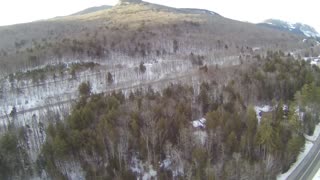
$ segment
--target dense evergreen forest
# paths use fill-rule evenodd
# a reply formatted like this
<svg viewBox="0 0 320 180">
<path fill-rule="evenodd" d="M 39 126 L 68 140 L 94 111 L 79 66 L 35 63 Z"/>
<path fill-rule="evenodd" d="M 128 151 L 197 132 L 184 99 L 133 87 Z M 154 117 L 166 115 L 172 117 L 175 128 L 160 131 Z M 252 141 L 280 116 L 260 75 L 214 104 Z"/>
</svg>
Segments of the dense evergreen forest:
<svg viewBox="0 0 320 180">
<path fill-rule="evenodd" d="M 232 70 L 232 76 L 223 84 L 215 80 L 213 71 L 224 71 L 219 67 L 210 67 L 203 73 L 209 78 L 201 84 L 199 92 L 187 85 L 179 84 L 173 84 L 160 92 L 156 92 L 151 88 L 138 90 L 125 95 L 120 92 L 116 92 L 109 94 L 92 94 L 90 82 L 83 83 L 79 88 L 80 97 L 69 116 L 64 121 L 58 117 L 45 129 L 46 141 L 35 165 L 31 163 L 25 152 L 28 147 L 25 137 L 26 129 L 19 129 L 12 125 L 9 130 L 0 140 L 0 176 L 7 180 L 17 176 L 32 177 L 32 173 L 42 173 L 44 169 L 52 179 L 65 179 L 70 165 L 79 164 L 84 172 L 86 179 L 134 179 L 138 176 L 142 176 L 141 171 L 156 170 L 158 179 L 273 179 L 280 173 L 287 171 L 298 155 L 304 147 L 305 141 L 304 134 L 312 134 L 315 127 L 319 122 L 320 88 L 320 68 L 302 60 L 297 60 L 292 57 L 281 52 L 268 52 L 265 57 L 256 56 L 254 62 L 244 63 Z M 254 106 L 262 103 L 272 105 L 272 111 L 262 114 L 262 118 L 258 121 Z M 206 123 L 199 127 L 193 127 L 192 120 L 206 118 Z M 140 166 L 140 170 L 135 170 L 136 166 Z"/>
</svg>

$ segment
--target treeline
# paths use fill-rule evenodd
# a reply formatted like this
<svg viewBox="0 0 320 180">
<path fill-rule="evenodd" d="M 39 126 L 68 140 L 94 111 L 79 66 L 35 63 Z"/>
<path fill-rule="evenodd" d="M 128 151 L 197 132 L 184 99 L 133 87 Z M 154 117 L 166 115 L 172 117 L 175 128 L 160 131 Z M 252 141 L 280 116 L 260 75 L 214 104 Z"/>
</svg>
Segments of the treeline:
<svg viewBox="0 0 320 180">
<path fill-rule="evenodd" d="M 86 179 L 108 178 L 133 179 L 137 176 L 143 176 L 132 171 L 132 159 L 138 159 L 147 164 L 151 164 L 156 171 L 159 179 L 169 179 L 173 177 L 179 179 L 275 179 L 276 175 L 287 170 L 294 161 L 304 146 L 305 139 L 303 134 L 312 134 L 315 126 L 319 121 L 318 109 L 320 100 L 319 68 L 294 59 L 279 52 L 273 53 L 269 52 L 266 58 L 259 58 L 258 62 L 238 72 L 241 75 L 220 88 L 216 82 L 202 83 L 199 95 L 195 95 L 193 89 L 187 86 L 177 85 L 172 85 L 160 92 L 154 92 L 150 87 L 145 93 L 140 90 L 131 93 L 127 99 L 122 93 L 113 93 L 109 95 L 97 94 L 91 94 L 89 84 L 83 84 L 79 90 L 81 97 L 69 116 L 64 122 L 58 120 L 47 127 L 47 140 L 39 157 L 40 168 L 45 169 L 54 178 L 67 177 L 66 164 L 73 162 L 80 162 L 81 166 L 86 173 Z M 262 120 L 258 121 L 255 110 L 244 97 L 249 94 L 256 96 L 272 104 L 273 111 L 262 114 Z M 194 128 L 191 123 L 194 112 L 199 110 L 207 119 L 206 126 L 202 128 Z M 244 91 L 240 85 L 249 87 L 251 91 Z M 262 77 L 256 78 L 256 73 L 260 73 Z M 236 79 L 248 79 L 244 82 Z M 164 161 L 171 163 L 164 165 Z M 245 69 L 248 73 L 244 74 Z"/>
<path fill-rule="evenodd" d="M 27 137 L 27 129 L 22 127 L 23 128 L 17 128 L 11 123 L 7 132 L 1 135 L 0 140 L 0 175 L 1 179 L 23 179 L 27 179 L 31 178 L 34 171 L 34 167 L 27 152 L 28 152 L 28 143 L 26 139 Z"/>
<path fill-rule="evenodd" d="M 273 52 L 269 51 L 265 57 L 261 57 L 260 55 L 256 56 L 257 61 L 253 63 L 247 67 L 240 68 L 239 72 L 239 76 L 235 77 L 236 88 L 241 95 L 245 101 L 269 101 L 272 99 L 279 101 L 280 99 L 286 102 L 293 100 L 295 93 L 302 88 L 302 86 L 306 84 L 310 84 L 314 82 L 318 87 L 320 84 L 319 67 L 315 65 L 310 66 L 310 64 L 305 61 L 296 59 L 289 54 L 287 55 L 280 51 L 278 52 Z"/>
<path fill-rule="evenodd" d="M 84 71 L 88 69 L 92 70 L 96 67 L 100 66 L 100 64 L 93 62 L 77 62 L 68 64 L 64 63 L 59 63 L 52 65 L 46 65 L 45 67 L 33 69 L 34 70 L 21 71 L 17 71 L 19 72 L 9 74 L 8 79 L 11 84 L 12 84 L 16 81 L 28 80 L 32 80 L 32 82 L 36 84 L 42 82 L 44 82 L 49 79 L 55 80 L 58 78 L 62 78 L 66 76 L 71 76 L 71 78 L 75 79 L 77 75 L 77 73 Z"/>
</svg>

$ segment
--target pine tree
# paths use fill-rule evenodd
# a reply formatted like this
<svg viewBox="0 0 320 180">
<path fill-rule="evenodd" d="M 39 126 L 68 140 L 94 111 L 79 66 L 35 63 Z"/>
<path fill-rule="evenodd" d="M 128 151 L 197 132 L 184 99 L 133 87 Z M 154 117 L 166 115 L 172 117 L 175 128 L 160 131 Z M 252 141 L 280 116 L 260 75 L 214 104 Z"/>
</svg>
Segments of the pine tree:
<svg viewBox="0 0 320 180">
<path fill-rule="evenodd" d="M 145 73 L 146 69 L 146 67 L 142 61 L 139 66 L 140 71 L 141 73 Z"/>
<path fill-rule="evenodd" d="M 233 131 L 228 135 L 227 140 L 227 145 L 230 149 L 230 151 L 231 153 L 237 151 L 237 146 L 238 148 L 237 143 L 237 139 L 236 135 L 234 131 Z"/>
<path fill-rule="evenodd" d="M 297 135 L 293 135 L 290 139 L 287 144 L 287 155 L 289 158 L 290 163 L 294 162 L 295 160 L 295 159 L 303 149 L 304 147 L 304 137 L 302 136 Z"/>
<path fill-rule="evenodd" d="M 90 95 L 91 91 L 91 86 L 89 82 L 85 82 L 81 83 L 78 89 L 79 93 L 81 97 L 86 97 Z"/>
<path fill-rule="evenodd" d="M 247 128 L 244 134 L 245 135 L 241 137 L 241 145 L 245 153 L 250 156 L 253 150 L 254 146 L 254 139 L 256 134 L 258 122 L 258 120 L 256 116 L 256 113 L 253 107 L 251 106 L 250 105 L 247 111 L 247 119 L 246 124 Z"/>
<path fill-rule="evenodd" d="M 115 81 L 114 80 L 112 75 L 109 71 L 107 75 L 107 80 L 109 84 L 111 84 Z"/>
<path fill-rule="evenodd" d="M 278 150 L 279 150 L 280 143 L 281 144 L 278 130 L 273 127 L 272 126 L 270 120 L 271 119 L 263 118 L 261 122 L 261 124 L 258 129 L 257 136 L 257 143 L 262 146 L 264 155 L 264 159 L 266 158 L 268 153 L 272 153 Z"/>
<path fill-rule="evenodd" d="M 297 109 L 297 107 L 295 103 L 291 103 L 289 106 L 289 109 L 288 120 L 290 128 L 292 129 L 295 134 L 302 134 L 303 132 L 303 130 L 299 115 L 300 113 L 300 109 Z"/>
</svg>

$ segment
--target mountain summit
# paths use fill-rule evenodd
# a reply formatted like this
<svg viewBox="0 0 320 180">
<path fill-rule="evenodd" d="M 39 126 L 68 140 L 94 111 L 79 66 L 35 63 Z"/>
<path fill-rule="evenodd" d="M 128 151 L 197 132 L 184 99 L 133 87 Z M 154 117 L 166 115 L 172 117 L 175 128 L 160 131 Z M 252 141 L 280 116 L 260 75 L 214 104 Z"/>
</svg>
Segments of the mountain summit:
<svg viewBox="0 0 320 180">
<path fill-rule="evenodd" d="M 121 5 L 126 4 L 139 3 L 143 2 L 141 1 L 143 0 L 119 0 L 119 4 Z"/>
</svg>

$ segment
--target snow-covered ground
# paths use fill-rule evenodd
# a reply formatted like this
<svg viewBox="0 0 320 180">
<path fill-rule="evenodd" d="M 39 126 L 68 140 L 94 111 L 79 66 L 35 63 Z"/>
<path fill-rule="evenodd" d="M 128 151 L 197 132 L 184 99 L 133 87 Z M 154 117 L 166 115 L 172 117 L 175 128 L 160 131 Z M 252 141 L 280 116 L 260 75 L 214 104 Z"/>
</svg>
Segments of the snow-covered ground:
<svg viewBox="0 0 320 180">
<path fill-rule="evenodd" d="M 120 90 L 126 95 L 132 91 L 138 89 L 147 90 L 149 85 L 157 92 L 171 84 L 179 83 L 192 85 L 196 89 L 200 89 L 199 78 L 196 73 L 199 67 L 194 67 L 191 62 L 184 59 L 169 59 L 143 60 L 146 70 L 143 74 L 139 68 L 141 60 L 129 60 L 125 58 L 119 58 L 113 61 L 109 61 L 96 69 L 87 69 L 77 71 L 75 79 L 68 70 L 62 72 L 60 76 L 59 73 L 54 79 L 51 73 L 46 74 L 45 78 L 38 82 L 34 82 L 31 78 L 28 77 L 21 79 L 16 78 L 10 81 L 8 77 L 0 80 L 0 135 L 7 131 L 9 123 L 13 123 L 18 127 L 26 127 L 30 132 L 28 135 L 28 147 L 30 150 L 29 155 L 34 163 L 41 149 L 41 145 L 45 140 L 45 135 L 44 130 L 50 121 L 61 120 L 69 113 L 72 107 L 72 100 L 78 99 L 78 87 L 83 82 L 90 82 L 93 93 L 106 93 Z M 215 58 L 204 60 L 205 65 L 217 64 L 222 65 L 236 65 L 240 63 L 237 55 Z M 155 177 L 157 173 L 153 168 L 147 164 L 143 164 L 143 169 L 140 169 L 140 179 L 151 179 Z M 199 144 L 203 144 L 206 139 L 206 133 L 201 131 L 194 134 L 195 138 L 199 138 Z M 108 83 L 107 76 L 110 71 L 113 77 L 113 84 Z M 12 110 L 14 106 L 17 111 L 16 117 L 9 115 Z M 203 128 L 205 127 L 205 119 L 203 119 L 197 124 Z M 132 171 L 136 170 L 134 167 L 140 168 L 138 165 L 133 167 Z M 53 114 L 53 117 L 49 117 L 48 114 Z M 69 176 L 74 176 L 71 171 Z M 37 69 L 43 68 L 39 66 Z M 180 169 L 175 172 L 180 172 Z"/>
<path fill-rule="evenodd" d="M 206 119 L 204 118 L 203 118 L 196 120 L 192 121 L 192 125 L 195 129 L 196 128 L 198 129 L 194 131 L 193 134 L 195 138 L 200 144 L 204 145 L 208 136 L 207 132 L 204 130 L 203 130 L 206 126 Z"/>
<path fill-rule="evenodd" d="M 200 142 L 202 146 L 203 145 L 204 145 L 208 137 L 208 135 L 206 131 L 205 131 L 200 130 L 196 131 L 193 133 L 198 143 L 199 142 Z"/>
<path fill-rule="evenodd" d="M 256 106 L 254 107 L 258 121 L 258 123 L 260 123 L 263 113 L 269 112 L 272 111 L 272 107 L 268 105 L 263 105 L 265 106 Z"/>
<path fill-rule="evenodd" d="M 192 121 L 192 123 L 193 127 L 198 128 L 205 128 L 206 119 L 204 118 L 203 118 L 196 120 Z"/>
<path fill-rule="evenodd" d="M 320 180 L 320 169 L 319 169 L 313 178 L 313 180 Z"/>
<path fill-rule="evenodd" d="M 310 64 L 313 65 L 320 65 L 320 57 L 304 57 L 305 62 L 306 61 L 310 61 Z"/>
<path fill-rule="evenodd" d="M 157 173 L 153 168 L 153 166 L 147 163 L 144 163 L 136 157 L 133 157 L 132 159 L 130 168 L 133 173 L 137 176 L 137 180 L 150 180 L 156 178 L 157 174 Z"/>
<path fill-rule="evenodd" d="M 320 133 L 320 123 L 316 125 L 314 132 L 312 136 L 305 135 L 305 138 L 309 141 L 314 142 L 319 135 Z"/>
<path fill-rule="evenodd" d="M 306 141 L 304 151 L 301 152 L 297 158 L 297 160 L 290 168 L 286 173 L 278 175 L 277 178 L 277 180 L 286 180 L 287 178 L 296 168 L 302 161 L 306 156 L 309 152 L 313 145 L 313 142 L 311 141 L 309 141 L 309 139 L 314 141 L 319 135 L 320 133 L 320 122 L 316 127 L 312 136 L 306 136 Z M 318 172 L 318 176 L 320 173 L 320 172 Z"/>
</svg>

